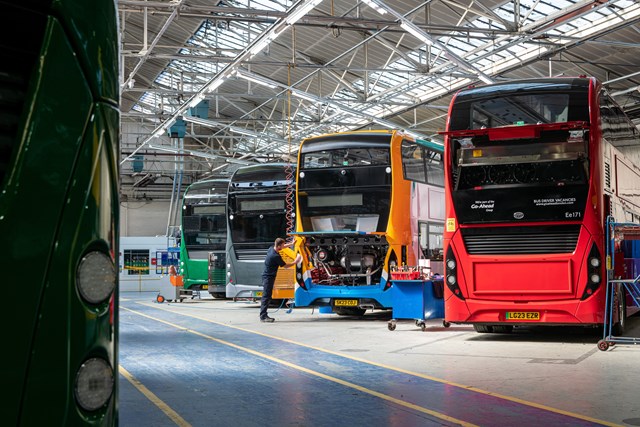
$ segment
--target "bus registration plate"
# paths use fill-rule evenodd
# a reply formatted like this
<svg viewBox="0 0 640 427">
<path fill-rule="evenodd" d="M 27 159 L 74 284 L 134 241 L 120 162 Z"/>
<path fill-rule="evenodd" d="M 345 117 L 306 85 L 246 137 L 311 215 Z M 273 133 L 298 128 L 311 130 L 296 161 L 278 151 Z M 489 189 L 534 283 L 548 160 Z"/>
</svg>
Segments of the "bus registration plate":
<svg viewBox="0 0 640 427">
<path fill-rule="evenodd" d="M 263 295 L 263 291 L 254 291 L 253 294 L 254 297 L 257 298 L 261 298 Z"/>
<path fill-rule="evenodd" d="M 334 306 L 350 307 L 354 307 L 358 306 L 358 300 L 356 299 L 338 299 L 334 300 Z"/>
<path fill-rule="evenodd" d="M 208 290 L 208 285 L 202 285 L 201 289 L 204 290 Z"/>
<path fill-rule="evenodd" d="M 540 320 L 540 313 L 538 312 L 506 312 L 505 320 L 521 320 L 536 321 Z"/>
</svg>

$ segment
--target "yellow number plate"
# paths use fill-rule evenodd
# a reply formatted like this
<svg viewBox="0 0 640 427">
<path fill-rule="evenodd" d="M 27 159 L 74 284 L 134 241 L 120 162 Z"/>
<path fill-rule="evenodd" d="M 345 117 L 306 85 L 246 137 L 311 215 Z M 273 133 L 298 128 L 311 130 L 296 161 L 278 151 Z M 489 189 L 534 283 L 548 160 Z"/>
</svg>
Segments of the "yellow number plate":
<svg viewBox="0 0 640 427">
<path fill-rule="evenodd" d="M 334 301 L 334 306 L 358 307 L 358 300 L 356 299 L 337 299 L 335 300 Z"/>
<path fill-rule="evenodd" d="M 208 285 L 202 285 L 202 289 L 205 290 L 209 289 L 208 288 Z"/>
<path fill-rule="evenodd" d="M 539 321 L 540 319 L 540 313 L 538 312 L 506 312 L 505 319 L 508 320 L 516 320 L 535 321 Z"/>
<path fill-rule="evenodd" d="M 254 297 L 261 297 L 263 296 L 263 292 L 261 291 L 255 291 L 254 293 Z"/>
</svg>

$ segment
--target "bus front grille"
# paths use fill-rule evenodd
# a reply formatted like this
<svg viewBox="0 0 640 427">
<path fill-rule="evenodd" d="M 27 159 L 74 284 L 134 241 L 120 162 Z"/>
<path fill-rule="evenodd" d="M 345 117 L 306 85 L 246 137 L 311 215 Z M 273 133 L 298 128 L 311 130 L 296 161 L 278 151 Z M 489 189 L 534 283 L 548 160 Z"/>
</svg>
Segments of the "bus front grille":
<svg viewBox="0 0 640 427">
<path fill-rule="evenodd" d="M 236 259 L 239 261 L 264 261 L 267 253 L 267 249 L 240 249 L 236 248 L 235 251 Z"/>
<path fill-rule="evenodd" d="M 553 226 L 511 227 L 494 227 L 461 229 L 462 237 L 468 254 L 475 255 L 510 255 L 533 254 L 548 254 L 571 253 L 575 250 L 580 232 L 580 225 Z"/>
</svg>

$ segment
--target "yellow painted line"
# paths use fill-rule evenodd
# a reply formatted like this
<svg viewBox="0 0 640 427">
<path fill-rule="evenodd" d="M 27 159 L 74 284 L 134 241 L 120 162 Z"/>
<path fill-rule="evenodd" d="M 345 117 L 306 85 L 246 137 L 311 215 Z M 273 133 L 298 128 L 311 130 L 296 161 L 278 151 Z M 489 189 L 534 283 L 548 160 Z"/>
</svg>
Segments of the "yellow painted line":
<svg viewBox="0 0 640 427">
<path fill-rule="evenodd" d="M 171 313 L 189 317 L 226 327 L 278 340 L 303 347 L 338 356 L 390 370 L 418 377 L 487 395 L 556 413 L 587 421 L 601 424 L 606 426 L 615 427 L 625 427 L 622 425 L 610 422 L 537 403 L 524 400 L 516 397 L 504 395 L 471 386 L 461 384 L 396 367 L 375 362 L 349 355 L 283 338 L 244 328 L 234 326 L 218 322 L 198 316 L 170 310 L 168 308 L 137 302 L 139 304 L 158 309 L 167 311 Z"/>
<path fill-rule="evenodd" d="M 173 421 L 180 427 L 191 427 L 191 424 L 186 421 L 177 413 L 172 409 L 139 381 L 128 372 L 125 368 L 120 365 L 119 368 L 119 372 L 135 387 Z"/>
<path fill-rule="evenodd" d="M 439 419 L 460 425 L 466 427 L 477 427 L 475 424 L 469 423 L 423 407 L 358 385 L 341 379 L 324 374 L 260 352 L 226 341 L 222 340 L 176 324 L 130 309 L 122 308 L 135 314 L 173 327 L 233 348 L 253 355 L 288 367 L 356 390 L 422 413 L 430 415 Z"/>
</svg>

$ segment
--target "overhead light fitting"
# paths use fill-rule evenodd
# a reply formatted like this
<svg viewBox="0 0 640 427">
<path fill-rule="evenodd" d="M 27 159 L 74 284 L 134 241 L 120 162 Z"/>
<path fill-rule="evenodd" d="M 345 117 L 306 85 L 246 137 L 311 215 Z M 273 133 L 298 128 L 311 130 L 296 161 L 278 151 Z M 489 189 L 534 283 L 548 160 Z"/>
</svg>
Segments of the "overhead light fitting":
<svg viewBox="0 0 640 427">
<path fill-rule="evenodd" d="M 251 56 L 254 56 L 260 52 L 271 43 L 272 39 L 267 37 L 265 37 L 252 46 L 248 51 Z"/>
<path fill-rule="evenodd" d="M 303 92 L 299 91 L 293 91 L 293 94 L 298 97 L 305 100 L 312 102 L 317 102 L 318 100 Z"/>
<path fill-rule="evenodd" d="M 272 84 L 247 75 L 243 74 L 239 72 L 238 71 L 237 76 L 248 81 L 274 89 L 276 88 L 276 86 Z"/>
<path fill-rule="evenodd" d="M 212 81 L 214 82 L 209 83 L 205 90 L 208 92 L 212 92 L 218 88 L 224 82 L 224 78 L 221 78 L 217 80 Z"/>
<path fill-rule="evenodd" d="M 189 101 L 188 106 L 190 108 L 196 107 L 204 98 L 204 95 L 200 94 L 196 95 L 195 95 L 192 100 Z"/>
<path fill-rule="evenodd" d="M 296 10 L 290 15 L 285 18 L 285 22 L 289 25 L 293 25 L 295 23 L 299 20 L 315 7 L 323 1 L 321 0 L 311 0 Z"/>
<path fill-rule="evenodd" d="M 421 30 L 413 24 L 409 22 L 403 21 L 400 25 L 403 29 L 411 34 L 418 39 L 422 41 L 428 45 L 433 45 L 433 41 Z"/>
<path fill-rule="evenodd" d="M 255 137 L 257 137 L 257 133 L 255 132 L 250 131 L 241 129 L 236 127 L 230 127 L 230 130 L 235 133 L 238 133 L 244 135 Z"/>
</svg>

